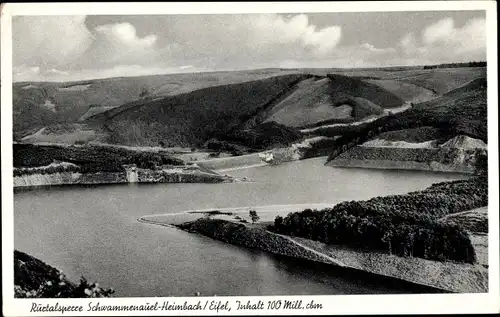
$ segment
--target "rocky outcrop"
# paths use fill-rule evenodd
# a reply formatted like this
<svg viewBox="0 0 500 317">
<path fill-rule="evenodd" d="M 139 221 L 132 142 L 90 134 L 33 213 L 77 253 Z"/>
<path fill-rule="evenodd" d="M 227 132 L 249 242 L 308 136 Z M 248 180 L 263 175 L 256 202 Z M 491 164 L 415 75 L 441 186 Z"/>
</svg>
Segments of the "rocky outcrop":
<svg viewBox="0 0 500 317">
<path fill-rule="evenodd" d="M 377 139 L 368 141 L 360 146 L 355 147 L 339 155 L 334 159 L 328 162 L 326 165 L 340 167 L 353 167 L 387 169 L 419 170 L 441 172 L 453 172 L 469 174 L 474 173 L 477 159 L 483 155 L 487 155 L 487 146 L 483 141 L 470 138 L 466 136 L 458 136 L 450 140 L 439 146 L 435 142 L 431 141 L 419 143 L 415 143 L 399 141 L 390 141 Z"/>
<path fill-rule="evenodd" d="M 328 163 L 327 166 L 340 167 L 346 167 L 363 168 L 378 169 L 401 170 L 413 170 L 422 171 L 441 172 L 452 173 L 473 174 L 474 170 L 473 166 L 460 164 L 445 164 L 434 161 L 424 162 L 410 161 L 380 160 L 341 158 L 337 158 Z"/>
<path fill-rule="evenodd" d="M 175 167 L 153 170 L 134 168 L 136 167 L 126 166 L 124 172 L 104 172 L 92 173 L 64 172 L 45 174 L 38 173 L 21 175 L 14 177 L 14 188 L 19 187 L 53 186 L 57 185 L 98 184 L 137 183 L 212 183 L 231 182 L 235 180 L 233 177 L 209 172 L 201 171 L 197 166 L 189 166 Z"/>
<path fill-rule="evenodd" d="M 436 141 L 415 142 L 397 141 L 391 141 L 383 139 L 374 139 L 369 141 L 362 144 L 361 146 L 366 147 L 387 147 L 408 148 L 433 148 Z"/>
<path fill-rule="evenodd" d="M 451 148 L 472 149 L 487 149 L 487 144 L 483 141 L 479 139 L 475 139 L 464 135 L 459 135 L 449 140 L 441 145 L 442 148 Z"/>
<path fill-rule="evenodd" d="M 59 172 L 61 173 L 43 174 L 33 174 L 18 176 L 14 176 L 14 188 L 19 187 L 35 187 L 39 186 L 62 185 L 87 184 L 103 184 L 124 183 L 128 183 L 125 173 L 114 173 L 110 172 L 92 173 L 85 173 L 85 174 L 73 172 Z"/>
</svg>

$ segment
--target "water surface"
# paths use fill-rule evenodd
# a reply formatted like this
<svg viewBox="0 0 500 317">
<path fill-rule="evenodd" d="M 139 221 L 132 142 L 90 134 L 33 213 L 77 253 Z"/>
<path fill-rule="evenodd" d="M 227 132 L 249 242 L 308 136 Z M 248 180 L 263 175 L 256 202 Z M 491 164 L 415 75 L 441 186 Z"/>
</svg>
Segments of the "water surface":
<svg viewBox="0 0 500 317">
<path fill-rule="evenodd" d="M 191 209 L 217 208 L 275 204 L 332 203 L 348 200 L 367 199 L 374 196 L 403 193 L 424 188 L 436 182 L 464 178 L 460 175 L 424 172 L 334 168 L 322 166 L 326 158 L 317 158 L 298 162 L 233 171 L 232 175 L 254 179 L 253 183 L 217 184 L 150 184 L 138 185 L 72 186 L 20 191 L 14 195 L 15 247 L 60 269 L 75 281 L 82 275 L 90 281 L 98 281 L 102 286 L 115 288 L 117 296 L 189 296 L 199 292 L 204 295 L 247 295 L 348 294 L 422 292 L 421 288 L 400 283 L 375 280 L 363 274 L 242 248 L 178 230 L 137 222 L 139 216 L 160 213 L 170 213 Z"/>
</svg>

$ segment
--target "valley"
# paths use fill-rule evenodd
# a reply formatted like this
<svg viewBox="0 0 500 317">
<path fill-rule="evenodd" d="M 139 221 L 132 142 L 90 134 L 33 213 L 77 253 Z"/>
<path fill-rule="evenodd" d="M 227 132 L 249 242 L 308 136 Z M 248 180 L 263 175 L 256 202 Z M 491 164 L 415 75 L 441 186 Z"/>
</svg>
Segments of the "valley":
<svg viewBox="0 0 500 317">
<path fill-rule="evenodd" d="M 145 261 L 148 268 L 137 273 L 142 281 L 149 281 L 161 295 L 173 295 L 161 282 L 167 278 L 156 273 L 167 256 L 170 265 L 182 270 L 178 263 L 197 263 L 200 256 L 211 263 L 206 266 L 234 284 L 243 275 L 224 272 L 233 262 L 252 263 L 257 258 L 267 265 L 266 278 L 278 275 L 291 283 L 295 280 L 312 294 L 330 292 L 331 286 L 296 274 L 310 264 L 338 267 L 339 273 L 307 273 L 319 279 L 337 279 L 344 274 L 368 274 L 364 284 L 347 277 L 341 290 L 350 293 L 391 292 L 368 281 L 386 278 L 404 283 L 396 288 L 404 292 L 484 292 L 488 275 L 485 251 L 488 197 L 487 170 L 488 138 L 487 132 L 486 67 L 431 68 L 427 67 L 363 69 L 277 69 L 114 78 L 66 83 L 32 82 L 14 83 L 14 182 L 20 213 L 17 217 L 19 249 L 51 259 L 74 279 L 81 271 L 54 250 L 70 227 L 36 244 L 21 235 L 38 221 L 45 208 L 35 207 L 40 199 L 55 210 L 49 217 L 76 217 L 84 222 L 83 227 L 102 237 L 110 230 L 120 238 L 118 252 L 128 255 L 126 261 L 107 245 L 99 245 L 89 236 L 80 240 L 102 259 L 113 252 L 112 262 L 121 257 L 121 271 L 143 265 L 134 260 L 135 248 L 156 250 L 157 254 Z M 116 271 L 102 268 L 96 259 L 85 259 L 82 273 L 117 289 L 119 296 L 132 296 L 149 292 L 145 284 L 133 285 Z M 223 288 L 204 275 L 205 265 L 190 265 L 191 269 L 204 276 L 205 285 L 177 283 L 185 296 L 200 291 L 211 295 Z M 16 290 L 22 298 L 35 284 L 21 280 Z M 82 205 L 88 195 L 92 219 L 83 221 Z M 78 240 L 70 239 L 62 248 L 79 255 Z M 278 267 L 293 260 L 307 263 L 294 265 L 286 274 Z M 280 283 L 266 282 L 269 292 L 284 291 Z M 194 250 L 184 261 L 186 240 Z M 257 290 L 240 288 L 243 294 L 254 294 Z M 48 256 L 38 252 L 40 248 L 53 250 Z M 223 254 L 224 269 L 218 266 L 221 249 Z M 261 271 L 247 271 L 257 280 Z M 249 209 L 257 212 L 257 218 L 248 217 Z M 51 223 L 43 223 L 47 232 L 53 230 Z M 53 280 L 51 265 L 44 268 Z M 460 274 L 461 281 L 453 280 L 453 274 Z M 68 285 L 76 293 L 77 282 Z M 63 200 L 66 195 L 73 197 L 70 202 Z M 79 228 L 77 236 L 86 236 Z M 21 252 L 17 257 L 30 257 Z"/>
</svg>

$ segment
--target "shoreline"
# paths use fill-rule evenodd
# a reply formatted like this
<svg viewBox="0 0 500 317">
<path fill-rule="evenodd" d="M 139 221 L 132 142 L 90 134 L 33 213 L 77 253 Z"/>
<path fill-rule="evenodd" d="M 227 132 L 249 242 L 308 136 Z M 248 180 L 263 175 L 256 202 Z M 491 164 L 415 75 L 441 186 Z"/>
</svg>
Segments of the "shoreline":
<svg viewBox="0 0 500 317">
<path fill-rule="evenodd" d="M 375 252 L 365 252 L 339 247 L 331 247 L 328 253 L 322 251 L 323 244 L 311 240 L 281 235 L 247 224 L 243 224 L 221 219 L 201 218 L 194 221 L 176 225 L 169 224 L 159 221 L 153 221 L 141 218 L 141 222 L 156 225 L 179 229 L 191 233 L 200 234 L 227 243 L 268 252 L 274 254 L 310 261 L 318 262 L 337 267 L 352 269 L 377 276 L 382 276 L 422 286 L 441 290 L 442 292 L 461 293 L 478 293 L 487 292 L 488 278 L 488 272 L 485 268 L 473 265 L 433 261 L 417 258 L 407 258 Z M 238 232 L 237 236 L 231 233 L 223 233 L 228 232 Z M 211 232 L 215 226 L 217 232 Z M 240 237 L 248 235 L 248 239 Z M 459 275 L 460 279 L 455 278 Z"/>
<path fill-rule="evenodd" d="M 261 160 L 259 155 L 262 152 L 257 152 L 259 153 L 243 154 L 245 155 L 216 158 L 203 160 L 191 161 L 201 166 L 213 170 L 220 173 L 229 171 L 233 170 L 264 166 L 269 165 Z"/>
<path fill-rule="evenodd" d="M 243 181 L 231 176 L 214 173 L 210 173 L 198 170 L 190 170 L 188 166 L 184 166 L 172 169 L 151 170 L 139 169 L 133 171 L 109 172 L 82 173 L 69 171 L 45 174 L 37 173 L 22 175 L 13 177 L 13 188 L 34 188 L 54 186 L 87 185 L 125 184 L 168 183 L 226 183 Z"/>
<path fill-rule="evenodd" d="M 458 167 L 434 161 L 425 162 L 409 161 L 383 160 L 373 160 L 365 159 L 367 160 L 351 159 L 341 159 L 337 158 L 324 164 L 326 166 L 340 168 L 368 169 L 383 170 L 428 172 L 437 173 L 473 175 L 475 171 L 471 168 L 467 167 Z"/>
<path fill-rule="evenodd" d="M 330 245 L 317 241 L 275 233 L 267 230 L 265 225 L 277 215 L 283 215 L 306 208 L 321 208 L 335 204 L 298 204 L 296 205 L 280 205 L 192 210 L 171 214 L 158 214 L 140 217 L 136 220 L 142 223 L 179 229 L 188 232 L 203 235 L 227 243 L 303 260 L 318 262 L 329 265 L 361 271 L 367 274 L 385 277 L 426 287 L 437 289 L 443 292 L 462 293 L 480 293 L 488 291 L 488 269 L 481 263 L 472 264 L 458 263 L 447 261 L 442 262 L 413 257 L 402 257 L 385 253 L 352 249 L 340 246 Z M 262 220 L 255 224 L 251 223 L 248 213 L 250 209 L 256 210 Z M 220 213 L 210 214 L 216 211 Z M 241 219 L 247 220 L 242 223 Z"/>
</svg>

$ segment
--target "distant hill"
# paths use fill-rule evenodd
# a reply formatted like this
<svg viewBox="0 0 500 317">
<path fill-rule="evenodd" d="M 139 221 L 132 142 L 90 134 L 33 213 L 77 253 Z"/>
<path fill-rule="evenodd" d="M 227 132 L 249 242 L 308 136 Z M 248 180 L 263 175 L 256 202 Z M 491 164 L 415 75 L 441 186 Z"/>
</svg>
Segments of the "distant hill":
<svg viewBox="0 0 500 317">
<path fill-rule="evenodd" d="M 379 86 L 385 89 L 394 94 L 403 100 L 409 102 L 414 103 L 418 103 L 423 102 L 437 98 L 439 95 L 435 92 L 429 89 L 410 83 L 402 81 L 391 79 L 369 79 L 368 82 Z"/>
<path fill-rule="evenodd" d="M 287 91 L 298 82 L 309 76 L 305 75 L 285 75 L 256 81 L 205 88 L 188 93 L 124 106 L 106 112 L 93 117 L 94 123 L 100 123 L 108 134 L 110 143 L 137 145 L 188 146 L 200 147 L 209 139 L 218 134 L 226 134 L 247 120 L 270 102 L 278 95 Z"/>
<path fill-rule="evenodd" d="M 216 72 L 158 75 L 111 78 L 71 82 L 17 82 L 13 84 L 13 125 L 15 137 L 19 138 L 38 130 L 48 125 L 58 123 L 72 123 L 80 121 L 92 115 L 136 100 L 180 94 L 207 87 L 255 80 L 292 72 L 276 69 L 233 72 Z M 146 95 L 141 95 L 142 91 L 147 91 Z"/>
<path fill-rule="evenodd" d="M 429 69 L 418 71 L 404 71 L 393 74 L 392 79 L 422 87 L 432 91 L 438 95 L 442 95 L 466 84 L 475 79 L 486 77 L 486 67 L 468 67 L 464 68 Z"/>
<path fill-rule="evenodd" d="M 329 161 L 342 153 L 384 132 L 414 129 L 426 127 L 435 128 L 433 132 L 433 138 L 449 139 L 460 135 L 464 135 L 487 143 L 487 107 L 486 78 L 481 78 L 472 81 L 461 87 L 451 91 L 436 99 L 415 105 L 411 110 L 378 119 L 374 121 L 356 126 L 346 127 L 342 131 L 325 129 L 315 132 L 321 135 L 327 136 L 338 135 L 343 135 L 336 140 L 332 146 Z"/>
<path fill-rule="evenodd" d="M 401 106 L 404 102 L 399 97 L 382 88 L 357 78 L 352 78 L 340 75 L 330 75 L 325 78 L 315 78 L 306 80 L 300 83 L 295 91 L 270 109 L 266 122 L 274 121 L 288 126 L 299 127 L 306 127 L 320 123 L 335 122 L 348 122 L 360 120 L 367 116 L 382 113 L 382 109 Z"/>
<path fill-rule="evenodd" d="M 275 122 L 288 127 L 301 127 L 306 125 L 339 120 L 356 121 L 371 115 L 381 114 L 383 108 L 400 107 L 404 101 L 387 90 L 359 79 L 340 75 L 331 75 L 324 77 L 305 74 L 294 74 L 274 77 L 242 83 L 210 87 L 179 95 L 129 103 L 88 118 L 90 124 L 101 125 L 109 136 L 109 143 L 136 145 L 191 146 L 198 147 L 214 137 L 220 140 L 234 139 L 234 131 L 244 131 L 265 123 Z"/>
<path fill-rule="evenodd" d="M 124 145 L 202 147 L 209 139 L 230 142 L 235 141 L 235 135 L 262 135 L 254 129 L 265 123 L 275 123 L 273 133 L 284 133 L 284 128 L 308 128 L 329 124 L 358 122 L 379 115 L 386 109 L 397 108 L 404 103 L 425 104 L 438 100 L 442 103 L 450 99 L 450 95 L 454 89 L 485 76 L 485 67 L 442 69 L 424 69 L 420 68 L 368 69 L 300 69 L 294 70 L 276 69 L 224 72 L 161 75 L 102 79 L 67 83 L 26 82 L 14 84 L 14 132 L 15 140 L 28 143 L 47 142 L 57 142 L 67 144 L 84 144 L 88 142 L 100 142 Z M 262 142 L 258 149 L 279 140 L 289 140 L 295 137 L 279 138 L 271 135 L 267 141 L 258 136 Z M 255 143 L 247 140 L 242 146 Z"/>
</svg>

